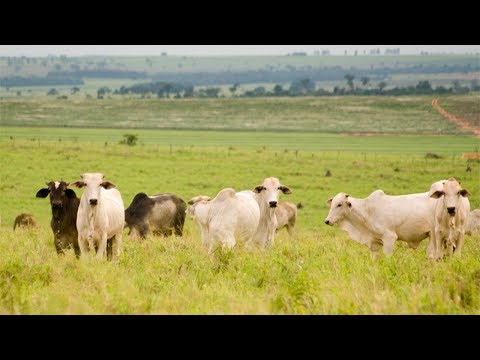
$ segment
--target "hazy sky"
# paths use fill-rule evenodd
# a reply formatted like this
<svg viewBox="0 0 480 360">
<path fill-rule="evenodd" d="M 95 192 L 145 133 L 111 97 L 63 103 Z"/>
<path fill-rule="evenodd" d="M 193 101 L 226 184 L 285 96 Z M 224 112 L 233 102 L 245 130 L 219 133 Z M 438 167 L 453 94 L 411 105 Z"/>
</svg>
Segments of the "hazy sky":
<svg viewBox="0 0 480 360">
<path fill-rule="evenodd" d="M 215 55 L 285 55 L 292 52 L 303 51 L 312 54 L 314 50 L 329 49 L 332 54 L 343 54 L 346 49 L 350 55 L 357 49 L 359 54 L 363 54 L 363 50 L 368 51 L 372 49 L 380 48 L 382 52 L 386 48 L 400 48 L 401 54 L 417 54 L 423 51 L 438 53 L 480 53 L 480 45 L 0 45 L 0 56 L 31 56 L 64 55 L 71 56 L 94 55 L 160 55 L 163 51 L 170 55 L 202 56 Z"/>
</svg>

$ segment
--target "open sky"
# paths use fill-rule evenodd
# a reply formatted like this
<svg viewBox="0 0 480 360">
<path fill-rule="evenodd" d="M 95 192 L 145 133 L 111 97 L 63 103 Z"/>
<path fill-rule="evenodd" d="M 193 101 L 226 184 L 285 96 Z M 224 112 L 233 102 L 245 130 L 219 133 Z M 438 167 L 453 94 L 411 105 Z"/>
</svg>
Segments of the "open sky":
<svg viewBox="0 0 480 360">
<path fill-rule="evenodd" d="M 144 55 L 155 56 L 165 52 L 169 55 L 192 56 L 255 55 L 285 55 L 289 53 L 302 51 L 312 55 L 315 50 L 329 49 L 332 55 L 342 55 L 346 49 L 348 54 L 353 54 L 356 49 L 360 55 L 365 50 L 368 55 L 370 49 L 380 48 L 381 52 L 387 48 L 400 48 L 400 54 L 419 54 L 422 50 L 431 53 L 475 53 L 480 54 L 480 45 L 0 45 L 0 56 L 21 56 L 40 57 L 50 55 L 60 55 L 73 56 L 94 55 L 131 56 Z"/>
</svg>

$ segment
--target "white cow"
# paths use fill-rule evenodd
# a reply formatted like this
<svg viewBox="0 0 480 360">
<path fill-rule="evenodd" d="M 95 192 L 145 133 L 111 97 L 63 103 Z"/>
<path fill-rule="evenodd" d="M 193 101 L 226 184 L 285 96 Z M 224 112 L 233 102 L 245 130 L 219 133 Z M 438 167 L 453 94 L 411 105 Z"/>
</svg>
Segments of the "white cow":
<svg viewBox="0 0 480 360">
<path fill-rule="evenodd" d="M 467 223 L 470 211 L 470 204 L 468 198 L 470 194 L 467 189 L 462 189 L 459 183 L 453 178 L 449 178 L 443 185 L 443 189 L 435 191 L 430 195 L 432 198 L 437 199 L 434 218 L 435 219 L 434 228 L 435 245 L 434 250 L 434 258 L 439 259 L 443 257 L 442 250 L 446 247 L 446 254 L 451 255 L 454 250 L 456 255 L 460 256 L 465 232 L 465 228 Z"/>
<path fill-rule="evenodd" d="M 469 235 L 473 235 L 479 233 L 480 233 L 480 209 L 474 209 L 472 212 L 471 210 L 468 220 L 465 230 L 465 234 Z"/>
<path fill-rule="evenodd" d="M 294 230 L 296 222 L 297 214 L 297 210 L 304 206 L 300 203 L 297 205 L 287 201 L 283 201 L 278 203 L 277 208 L 275 212 L 277 219 L 277 229 L 276 227 L 277 232 L 286 226 L 287 231 L 290 236 L 294 236 Z"/>
<path fill-rule="evenodd" d="M 205 196 L 198 196 L 190 200 L 188 204 L 194 204 L 187 209 L 187 213 L 196 220 L 202 230 L 202 241 L 204 245 L 209 247 L 210 251 L 216 242 L 220 242 L 224 247 L 231 248 L 235 245 L 237 241 L 242 241 L 249 245 L 251 241 L 263 247 L 273 245 L 275 232 L 277 227 L 277 219 L 275 213 L 278 202 L 280 190 L 287 195 L 291 193 L 289 188 L 281 184 L 276 177 L 265 178 L 263 183 L 252 190 L 246 190 L 238 192 L 230 188 L 225 189 L 219 192 L 216 197 L 212 200 Z"/>
<path fill-rule="evenodd" d="M 85 173 L 81 175 L 81 180 L 69 184 L 79 188 L 87 187 L 81 197 L 77 216 L 78 242 L 82 256 L 85 256 L 89 250 L 96 250 L 96 257 L 100 259 L 106 255 L 107 240 L 112 239 L 112 258 L 117 260 L 120 254 L 122 239 L 122 235 L 125 219 L 124 204 L 120 192 L 116 189 L 114 184 L 104 180 L 104 175 L 100 173 Z"/>
<path fill-rule="evenodd" d="M 392 256 L 396 240 L 406 241 L 410 247 L 415 249 L 424 238 L 431 237 L 427 251 L 427 257 L 434 257 L 433 230 L 432 231 L 433 222 L 432 218 L 437 200 L 432 199 L 429 194 L 442 187 L 443 180 L 432 183 L 430 192 L 395 196 L 387 195 L 381 190 L 374 191 L 365 199 L 354 198 L 342 192 L 325 202 L 331 207 L 325 222 L 328 226 L 338 223 L 340 229 L 345 230 L 354 241 L 366 245 L 371 251 L 372 260 L 376 258 L 382 245 L 385 256 Z"/>
<path fill-rule="evenodd" d="M 202 245 L 208 249 L 210 255 L 218 243 L 224 248 L 231 249 L 239 242 L 249 243 L 253 238 L 260 219 L 260 212 L 258 204 L 252 196 L 243 192 L 236 192 L 231 188 L 227 188 L 220 191 L 214 199 L 204 196 L 198 196 L 191 199 L 188 203 L 192 205 L 187 208 L 187 214 L 196 221 L 200 228 L 202 237 Z"/>
<path fill-rule="evenodd" d="M 277 218 L 275 213 L 277 208 L 280 192 L 281 191 L 285 194 L 291 194 L 291 190 L 287 187 L 280 184 L 279 179 L 274 177 L 271 177 L 264 179 L 262 185 L 256 186 L 252 192 L 247 190 L 244 192 L 254 196 L 259 206 L 261 215 L 259 224 L 254 236 L 254 241 L 262 247 L 273 246 L 275 233 L 278 225 Z"/>
</svg>

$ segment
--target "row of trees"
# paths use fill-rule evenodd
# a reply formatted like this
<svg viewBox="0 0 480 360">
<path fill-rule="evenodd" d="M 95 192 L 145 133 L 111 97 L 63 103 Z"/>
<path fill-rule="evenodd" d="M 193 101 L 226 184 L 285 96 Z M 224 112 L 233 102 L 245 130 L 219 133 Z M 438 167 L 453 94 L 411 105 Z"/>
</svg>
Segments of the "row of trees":
<svg viewBox="0 0 480 360">
<path fill-rule="evenodd" d="M 236 83 L 228 89 L 232 97 L 243 97 L 288 96 L 294 97 L 299 96 L 327 96 L 350 95 L 409 95 L 432 94 L 463 93 L 467 93 L 470 91 L 480 91 L 480 86 L 478 81 L 473 80 L 470 87 L 462 86 L 458 81 L 454 81 L 451 87 L 439 86 L 433 87 L 428 80 L 419 81 L 416 86 L 398 87 L 387 89 L 388 84 L 384 81 L 378 82 L 375 87 L 371 83 L 370 78 L 366 77 L 360 77 L 361 86 L 354 83 L 355 77 L 349 73 L 345 77 L 347 87 L 335 86 L 331 91 L 321 88 L 316 88 L 316 83 L 312 80 L 307 78 L 294 81 L 286 88 L 280 84 L 276 84 L 271 91 L 267 90 L 264 86 L 257 87 L 251 90 L 241 91 L 240 84 Z M 151 95 L 155 95 L 160 98 L 189 98 L 193 97 L 204 98 L 216 98 L 221 96 L 223 90 L 219 87 L 211 87 L 195 89 L 193 85 L 188 85 L 176 83 L 159 82 L 138 84 L 130 87 L 123 86 L 119 89 L 113 91 L 113 94 L 136 94 L 144 96 Z M 105 94 L 104 88 L 100 88 L 97 93 Z"/>
<path fill-rule="evenodd" d="M 246 71 L 193 72 L 163 72 L 150 75 L 142 71 L 133 71 L 117 69 L 108 69 L 106 63 L 96 63 L 96 69 L 80 69 L 78 64 L 72 64 L 74 71 L 59 71 L 62 67 L 59 63 L 56 71 L 49 72 L 46 77 L 40 77 L 32 76 L 28 77 L 12 76 L 0 78 L 0 86 L 61 85 L 73 83 L 78 84 L 83 82 L 83 78 L 136 79 L 150 79 L 158 82 L 192 84 L 196 86 L 224 85 L 238 83 L 242 84 L 255 83 L 283 83 L 292 82 L 300 78 L 308 78 L 314 81 L 338 81 L 343 79 L 346 71 L 356 78 L 367 77 L 378 81 L 382 81 L 392 75 L 399 74 L 423 74 L 446 73 L 468 73 L 480 71 L 480 64 L 428 65 L 414 65 L 396 64 L 388 66 L 381 65 L 371 65 L 369 69 L 363 68 L 351 67 L 347 70 L 341 66 L 317 67 L 306 65 L 299 67 L 288 65 L 282 69 L 269 66 L 262 69 Z"/>
</svg>

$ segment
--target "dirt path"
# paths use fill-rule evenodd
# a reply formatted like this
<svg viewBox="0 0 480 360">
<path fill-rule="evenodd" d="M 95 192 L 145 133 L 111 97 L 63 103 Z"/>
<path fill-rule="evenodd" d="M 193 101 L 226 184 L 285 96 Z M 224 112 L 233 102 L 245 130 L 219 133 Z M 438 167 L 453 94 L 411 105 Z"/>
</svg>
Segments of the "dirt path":
<svg viewBox="0 0 480 360">
<path fill-rule="evenodd" d="M 480 128 L 471 125 L 465 121 L 456 117 L 455 115 L 449 113 L 442 108 L 438 103 L 438 99 L 432 99 L 431 103 L 433 107 L 437 109 L 440 113 L 440 114 L 446 118 L 450 121 L 453 122 L 463 129 L 466 129 L 472 131 L 476 137 L 480 137 Z"/>
</svg>

